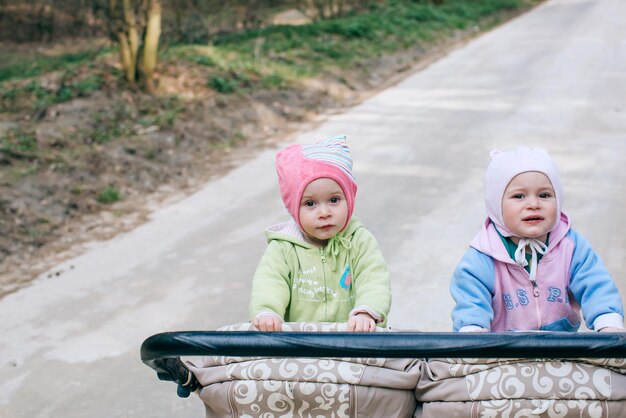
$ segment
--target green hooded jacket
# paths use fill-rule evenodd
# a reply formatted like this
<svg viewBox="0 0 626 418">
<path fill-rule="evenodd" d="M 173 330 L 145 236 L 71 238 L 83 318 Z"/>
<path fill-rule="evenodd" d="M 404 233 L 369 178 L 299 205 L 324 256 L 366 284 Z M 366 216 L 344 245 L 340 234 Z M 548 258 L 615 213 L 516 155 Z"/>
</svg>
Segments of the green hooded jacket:
<svg viewBox="0 0 626 418">
<path fill-rule="evenodd" d="M 351 313 L 365 312 L 371 315 L 379 326 L 385 326 L 391 303 L 391 294 L 389 276 L 386 263 L 374 237 L 357 219 L 353 217 L 345 229 L 330 240 L 324 248 L 319 248 L 305 241 L 301 231 L 293 219 L 266 229 L 268 245 L 254 275 L 249 310 L 250 317 L 253 321 L 259 313 L 266 312 L 276 313 L 287 322 L 346 322 Z"/>
</svg>

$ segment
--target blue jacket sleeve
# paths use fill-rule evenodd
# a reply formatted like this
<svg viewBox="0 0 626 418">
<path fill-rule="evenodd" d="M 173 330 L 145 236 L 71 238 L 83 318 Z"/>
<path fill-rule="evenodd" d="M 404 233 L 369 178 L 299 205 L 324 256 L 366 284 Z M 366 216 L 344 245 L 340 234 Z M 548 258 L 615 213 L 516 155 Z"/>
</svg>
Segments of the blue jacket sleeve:
<svg viewBox="0 0 626 418">
<path fill-rule="evenodd" d="M 490 330 L 490 324 L 494 316 L 492 305 L 492 301 L 495 278 L 495 270 L 492 258 L 471 247 L 459 263 L 452 277 L 450 287 L 451 294 L 456 303 L 452 312 L 453 330 L 458 331 L 465 326 L 473 325 Z"/>
<path fill-rule="evenodd" d="M 593 329 L 594 322 L 599 316 L 607 314 L 618 314 L 623 318 L 624 314 L 622 301 L 618 290 L 610 274 L 603 264 L 600 258 L 593 250 L 590 243 L 581 235 L 571 229 L 567 236 L 575 245 L 570 268 L 570 290 L 576 301 L 580 304 L 582 313 L 588 328 Z"/>
</svg>

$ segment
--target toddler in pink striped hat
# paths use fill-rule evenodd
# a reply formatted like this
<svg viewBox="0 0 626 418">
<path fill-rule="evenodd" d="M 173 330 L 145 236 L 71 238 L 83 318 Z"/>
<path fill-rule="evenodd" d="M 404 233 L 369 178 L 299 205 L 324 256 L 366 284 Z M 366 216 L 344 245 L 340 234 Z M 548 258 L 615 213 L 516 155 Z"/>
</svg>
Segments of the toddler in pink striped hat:
<svg viewBox="0 0 626 418">
<path fill-rule="evenodd" d="M 277 153 L 276 166 L 282 199 L 290 216 L 289 220 L 269 227 L 266 231 L 268 245 L 254 275 L 249 311 L 252 324 L 261 331 L 281 331 L 283 321 L 296 322 L 347 322 L 347 331 L 371 331 L 386 324 L 391 301 L 389 278 L 385 261 L 372 234 L 353 215 L 357 186 L 352 169 L 352 160 L 345 136 L 337 136 L 325 141 L 309 145 L 291 145 Z"/>
<path fill-rule="evenodd" d="M 519 331 L 524 330 L 577 331 L 581 322 L 581 312 L 588 328 L 597 331 L 623 331 L 624 309 L 618 290 L 611 276 L 587 240 L 579 233 L 572 229 L 569 217 L 562 210 L 563 193 L 558 168 L 545 150 L 520 147 L 511 151 L 492 150 L 485 180 L 485 204 L 488 217 L 455 271 L 451 281 L 451 293 L 456 303 L 452 313 L 454 331 Z"/>
</svg>

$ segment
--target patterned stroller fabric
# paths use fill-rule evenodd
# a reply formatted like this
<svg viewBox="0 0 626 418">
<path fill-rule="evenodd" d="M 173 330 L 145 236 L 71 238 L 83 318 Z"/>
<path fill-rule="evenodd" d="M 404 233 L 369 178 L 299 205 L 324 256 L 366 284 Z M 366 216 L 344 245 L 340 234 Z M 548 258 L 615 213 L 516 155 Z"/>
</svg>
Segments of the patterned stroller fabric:
<svg viewBox="0 0 626 418">
<path fill-rule="evenodd" d="M 339 418 L 364 417 L 387 417 L 392 418 L 411 417 L 417 407 L 414 392 L 420 373 L 421 360 L 413 359 L 357 358 L 353 359 L 264 358 L 212 356 L 182 358 L 203 387 L 198 394 L 206 406 L 206 418 L 246 417 L 335 417 Z M 288 323 L 283 325 L 283 331 L 308 332 L 329 332 L 346 331 L 345 324 L 325 323 Z M 220 331 L 255 331 L 249 323 L 220 328 Z"/>
<path fill-rule="evenodd" d="M 207 418 L 254 417 L 270 418 L 287 417 L 322 417 L 421 418 L 556 417 L 560 418 L 581 417 L 626 417 L 626 359 L 582 359 L 571 361 L 532 359 L 459 359 L 311 358 L 278 358 L 206 356 L 182 358 L 203 387 L 197 393 L 204 403 Z M 284 331 L 307 332 L 346 332 L 346 324 L 324 323 L 285 323 Z M 255 331 L 250 323 L 222 327 L 219 331 Z"/>
<path fill-rule="evenodd" d="M 562 418 L 577 417 L 626 417 L 626 359 L 581 359 L 574 361 L 543 360 L 463 359 L 431 359 L 422 369 L 422 374 L 416 390 L 416 397 L 422 404 L 414 416 L 423 418 L 442 417 L 557 417 Z"/>
</svg>

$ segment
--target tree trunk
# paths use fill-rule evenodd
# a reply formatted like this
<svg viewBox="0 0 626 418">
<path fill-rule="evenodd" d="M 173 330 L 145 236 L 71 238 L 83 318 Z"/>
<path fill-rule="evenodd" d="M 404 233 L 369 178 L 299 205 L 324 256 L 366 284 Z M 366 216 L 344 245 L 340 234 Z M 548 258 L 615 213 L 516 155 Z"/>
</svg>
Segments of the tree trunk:
<svg viewBox="0 0 626 418">
<path fill-rule="evenodd" d="M 161 30 L 161 10 L 162 12 L 161 0 L 150 0 L 148 5 L 146 30 L 144 42 L 143 59 L 143 80 L 145 88 L 150 92 L 154 92 L 156 88 L 154 80 L 154 73 L 156 66 L 158 54 L 158 47 Z"/>
<path fill-rule="evenodd" d="M 117 0 L 110 0 L 110 8 L 113 30 L 119 46 L 120 58 L 126 80 L 130 83 L 134 83 L 137 78 L 137 73 L 136 66 L 137 60 L 138 38 L 134 21 L 133 11 L 131 10 L 129 0 L 122 0 L 122 9 L 120 12 Z"/>
<path fill-rule="evenodd" d="M 132 53 L 130 48 L 129 41 L 124 31 L 119 31 L 117 34 L 120 54 L 120 58 L 124 72 L 126 80 L 131 83 L 135 82 L 136 76 L 136 71 L 135 58 Z"/>
<path fill-rule="evenodd" d="M 152 93 L 156 90 L 155 73 L 157 63 L 159 39 L 161 34 L 162 0 L 141 0 L 138 7 L 135 0 L 121 0 L 121 4 L 116 0 L 109 0 L 112 28 L 112 32 L 117 40 L 119 46 L 120 58 L 126 80 L 132 84 L 141 83 L 143 88 Z M 143 39 L 138 35 L 143 32 Z"/>
<path fill-rule="evenodd" d="M 139 44 L 139 39 L 138 30 L 135 17 L 135 13 L 131 4 L 131 0 L 122 0 L 123 4 L 124 28 L 124 36 L 120 37 L 126 39 L 127 48 L 130 59 L 126 68 L 126 77 L 129 82 L 134 82 L 138 80 L 138 74 L 137 67 Z"/>
</svg>

